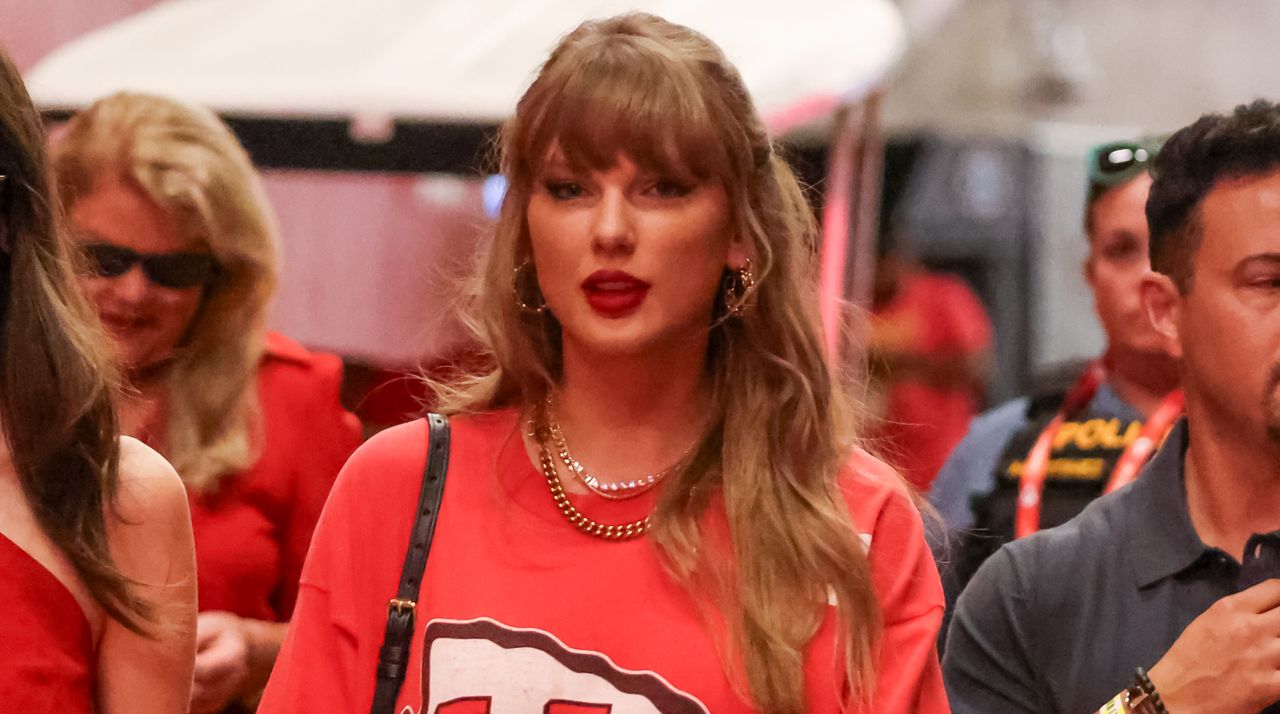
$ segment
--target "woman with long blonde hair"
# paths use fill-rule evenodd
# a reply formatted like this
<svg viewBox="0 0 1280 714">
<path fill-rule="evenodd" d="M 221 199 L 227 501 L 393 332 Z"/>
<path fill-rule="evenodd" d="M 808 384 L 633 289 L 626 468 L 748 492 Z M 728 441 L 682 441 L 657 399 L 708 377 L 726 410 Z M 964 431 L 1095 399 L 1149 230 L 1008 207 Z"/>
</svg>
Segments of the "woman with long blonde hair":
<svg viewBox="0 0 1280 714">
<path fill-rule="evenodd" d="M 368 711 L 377 682 L 408 672 L 392 711 L 946 712 L 934 647 L 943 596 L 911 497 L 893 472 L 857 448 L 846 393 L 823 354 L 816 314 L 815 227 L 797 182 L 770 142 L 737 72 L 707 37 L 656 17 L 638 14 L 585 23 L 559 42 L 502 132 L 502 170 L 509 187 L 493 238 L 481 261 L 469 315 L 492 360 L 488 370 L 440 386 L 452 432 L 429 448 L 449 458 L 433 538 L 406 551 L 416 519 L 432 516 L 431 503 L 415 514 L 419 494 L 439 478 L 427 467 L 429 425 L 422 421 L 381 433 L 349 460 L 321 520 L 303 578 L 298 610 L 262 706 L 265 712 Z M 396 594 L 401 565 L 430 545 L 417 596 Z M 407 668 L 391 632 L 406 609 L 416 615 Z"/>
<path fill-rule="evenodd" d="M 0 49 L 0 430 L 0 613 L 0 712 L 28 712 L 180 714 L 187 711 L 195 644 L 196 578 L 191 527 L 182 483 L 164 459 L 134 439 L 119 436 L 114 405 L 115 373 L 101 346 L 105 337 L 75 287 L 71 255 L 47 177 L 42 127 L 16 69 Z"/>
<path fill-rule="evenodd" d="M 121 93 L 100 100 L 70 120 L 54 149 L 54 170 L 74 236 L 87 258 L 79 284 L 107 328 L 129 389 L 118 402 L 123 432 L 139 437 L 172 460 L 190 494 L 199 573 L 199 635 L 191 709 L 196 714 L 251 707 L 266 681 L 292 610 L 302 563 L 317 518 L 339 468 L 360 441 L 359 423 L 338 402 L 343 367 L 335 356 L 310 352 L 267 327 L 267 310 L 277 282 L 279 243 L 276 225 L 256 170 L 230 130 L 208 109 L 157 96 Z"/>
</svg>

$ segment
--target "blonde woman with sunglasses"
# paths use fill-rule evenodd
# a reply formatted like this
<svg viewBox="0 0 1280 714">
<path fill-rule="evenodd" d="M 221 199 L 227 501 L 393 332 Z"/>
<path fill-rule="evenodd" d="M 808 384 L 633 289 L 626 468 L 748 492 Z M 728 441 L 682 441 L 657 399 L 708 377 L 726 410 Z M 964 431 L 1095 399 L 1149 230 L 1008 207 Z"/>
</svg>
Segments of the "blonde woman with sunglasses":
<svg viewBox="0 0 1280 714">
<path fill-rule="evenodd" d="M 119 402 L 123 431 L 143 439 L 173 461 L 190 495 L 199 571 L 199 637 L 191 709 L 196 714 L 250 707 L 265 683 L 293 608 L 301 565 L 317 518 L 338 469 L 360 440 L 359 423 L 338 402 L 343 367 L 335 356 L 310 352 L 285 336 L 266 330 L 267 306 L 277 284 L 279 237 L 259 177 L 231 131 L 208 110 L 162 97 L 125 93 L 100 100 L 70 120 L 54 149 L 54 169 L 74 237 L 86 255 L 80 285 L 109 334 L 130 390 Z"/>
</svg>

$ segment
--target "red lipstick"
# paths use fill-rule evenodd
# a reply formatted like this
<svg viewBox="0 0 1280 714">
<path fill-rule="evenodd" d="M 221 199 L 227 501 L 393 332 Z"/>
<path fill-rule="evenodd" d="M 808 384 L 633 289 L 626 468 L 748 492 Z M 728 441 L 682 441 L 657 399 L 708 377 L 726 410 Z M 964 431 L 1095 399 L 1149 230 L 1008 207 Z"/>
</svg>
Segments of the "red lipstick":
<svg viewBox="0 0 1280 714">
<path fill-rule="evenodd" d="M 609 270 L 598 270 L 585 279 L 581 286 L 590 307 L 598 313 L 608 318 L 619 318 L 631 313 L 640 306 L 647 294 L 650 284 L 623 271 Z"/>
</svg>

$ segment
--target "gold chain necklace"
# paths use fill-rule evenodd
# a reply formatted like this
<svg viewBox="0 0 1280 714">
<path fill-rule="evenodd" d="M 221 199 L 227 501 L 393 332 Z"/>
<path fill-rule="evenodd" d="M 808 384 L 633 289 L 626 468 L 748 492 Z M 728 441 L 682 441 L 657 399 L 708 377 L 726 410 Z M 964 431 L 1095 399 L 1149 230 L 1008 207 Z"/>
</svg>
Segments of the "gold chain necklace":
<svg viewBox="0 0 1280 714">
<path fill-rule="evenodd" d="M 540 413 L 540 419 L 534 424 L 533 433 L 538 446 L 540 464 L 554 502 L 565 518 L 576 528 L 586 534 L 607 540 L 620 541 L 636 538 L 645 534 L 651 528 L 651 518 L 647 516 L 641 519 L 623 524 L 604 524 L 589 518 L 575 507 L 569 500 L 555 466 L 555 461 L 550 449 L 548 429 L 543 421 L 546 411 Z"/>
</svg>

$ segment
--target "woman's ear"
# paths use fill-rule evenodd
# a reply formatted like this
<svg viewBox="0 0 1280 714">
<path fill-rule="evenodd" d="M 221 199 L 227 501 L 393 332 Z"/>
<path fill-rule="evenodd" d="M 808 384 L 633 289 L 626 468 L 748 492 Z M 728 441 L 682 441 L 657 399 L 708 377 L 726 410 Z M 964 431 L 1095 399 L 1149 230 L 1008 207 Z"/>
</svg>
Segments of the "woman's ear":
<svg viewBox="0 0 1280 714">
<path fill-rule="evenodd" d="M 1142 305 L 1153 327 L 1163 338 L 1165 348 L 1172 357 L 1179 359 L 1183 357 L 1180 339 L 1181 312 L 1183 296 L 1177 285 L 1169 276 L 1149 270 L 1142 278 L 1140 289 Z"/>
</svg>

